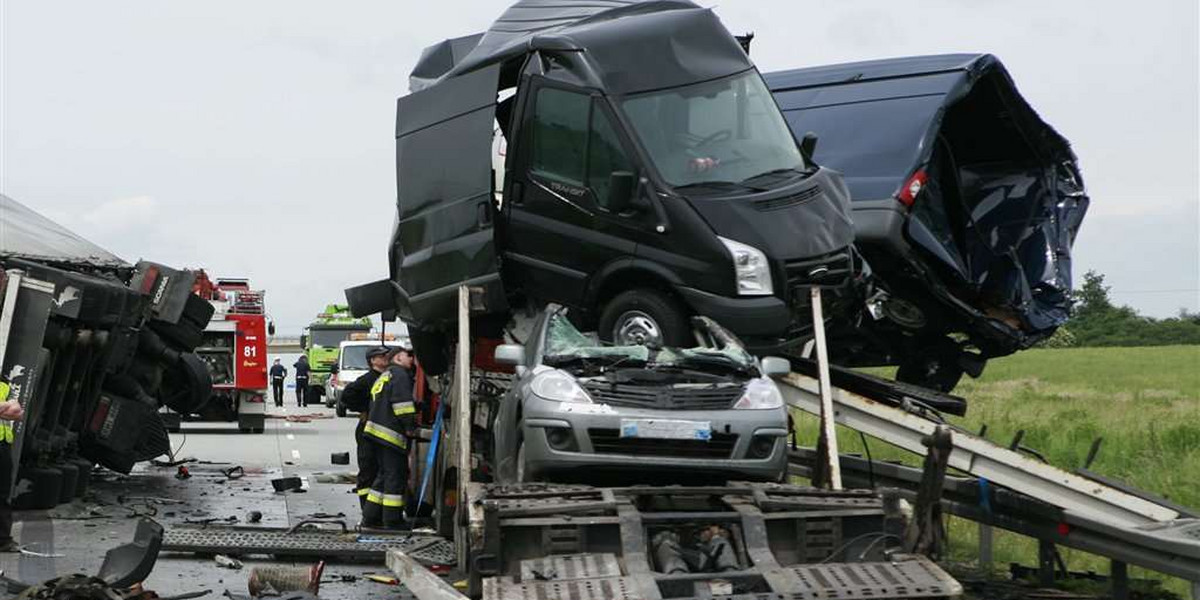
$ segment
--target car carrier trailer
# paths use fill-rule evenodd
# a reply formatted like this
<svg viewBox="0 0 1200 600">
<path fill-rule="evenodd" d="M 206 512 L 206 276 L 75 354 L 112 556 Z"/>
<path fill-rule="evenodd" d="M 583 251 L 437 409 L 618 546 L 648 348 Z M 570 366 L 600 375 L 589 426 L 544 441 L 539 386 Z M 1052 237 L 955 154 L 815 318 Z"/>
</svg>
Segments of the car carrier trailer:
<svg viewBox="0 0 1200 600">
<path fill-rule="evenodd" d="M 962 594 L 962 586 L 932 560 L 903 543 L 923 526 L 919 517 L 936 505 L 945 513 L 976 521 L 989 533 L 994 526 L 1038 539 L 1043 580 L 1053 581 L 1059 545 L 1111 558 L 1114 598 L 1128 597 L 1127 564 L 1190 580 L 1200 593 L 1200 522 L 1196 512 L 1086 471 L 1069 472 L 1034 458 L 1016 442 L 1008 447 L 945 425 L 930 404 L 961 408 L 960 399 L 838 369 L 831 378 L 829 420 L 928 458 L 924 469 L 843 455 L 836 464 L 847 490 L 783 484 L 731 482 L 724 485 L 608 487 L 543 483 L 496 485 L 488 483 L 485 442 L 491 402 L 503 391 L 505 377 L 477 349 L 492 347 L 470 335 L 470 291 L 460 289 L 459 335 L 453 351 L 454 361 L 443 390 L 445 424 L 434 437 L 443 450 L 437 452 L 430 490 L 441 534 L 454 539 L 460 568 L 468 577 L 468 595 L 487 599 L 622 598 L 887 598 L 948 597 Z M 693 532 L 715 524 L 729 531 L 739 568 L 725 572 L 665 573 L 658 571 L 653 540 L 661 531 Z M 799 410 L 821 415 L 821 365 L 802 362 L 777 382 L 788 404 Z M 388 560 L 422 598 L 452 598 L 457 593 L 397 551 Z M 794 448 L 791 475 L 810 477 L 829 465 L 816 449 Z M 949 444 L 930 468 L 930 439 L 940 436 Z M 903 499 L 915 506 L 911 518 L 899 508 Z M 991 556 L 989 547 L 981 547 L 981 557 Z M 938 493 L 928 492 L 934 478 Z"/>
</svg>

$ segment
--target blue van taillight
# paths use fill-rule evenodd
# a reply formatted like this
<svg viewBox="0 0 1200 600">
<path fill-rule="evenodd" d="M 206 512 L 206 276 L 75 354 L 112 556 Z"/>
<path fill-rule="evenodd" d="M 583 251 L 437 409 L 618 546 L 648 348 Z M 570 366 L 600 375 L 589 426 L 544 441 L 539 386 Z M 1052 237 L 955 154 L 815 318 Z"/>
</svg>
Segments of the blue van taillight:
<svg viewBox="0 0 1200 600">
<path fill-rule="evenodd" d="M 911 207 L 926 183 L 927 179 L 927 173 L 923 170 L 918 170 L 907 180 L 901 188 L 896 197 L 899 201 L 907 207 Z"/>
</svg>

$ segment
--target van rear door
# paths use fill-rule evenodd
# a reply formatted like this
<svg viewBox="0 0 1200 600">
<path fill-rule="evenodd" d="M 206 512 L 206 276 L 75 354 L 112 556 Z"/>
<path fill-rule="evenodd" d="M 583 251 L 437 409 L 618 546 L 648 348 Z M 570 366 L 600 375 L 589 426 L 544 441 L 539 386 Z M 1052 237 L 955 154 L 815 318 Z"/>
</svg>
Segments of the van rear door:
<svg viewBox="0 0 1200 600">
<path fill-rule="evenodd" d="M 490 150 L 492 144 L 499 65 L 448 79 L 398 100 L 396 142 L 398 208 L 390 255 L 391 276 L 397 287 L 396 305 L 402 319 L 427 327 L 454 320 L 456 312 L 456 290 L 461 283 L 485 289 L 483 312 L 498 312 L 507 309 L 499 272 L 493 237 L 494 212 Z"/>
</svg>

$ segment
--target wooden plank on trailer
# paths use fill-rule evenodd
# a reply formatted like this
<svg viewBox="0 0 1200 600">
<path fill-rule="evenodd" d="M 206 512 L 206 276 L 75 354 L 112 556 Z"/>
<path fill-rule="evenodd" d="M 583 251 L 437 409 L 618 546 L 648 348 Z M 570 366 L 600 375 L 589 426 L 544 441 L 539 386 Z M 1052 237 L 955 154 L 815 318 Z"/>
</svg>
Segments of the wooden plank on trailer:
<svg viewBox="0 0 1200 600">
<path fill-rule="evenodd" d="M 405 587 L 419 600 L 468 600 L 468 597 L 462 594 L 451 585 L 407 555 L 403 551 L 393 550 L 387 553 L 387 566 Z"/>
</svg>

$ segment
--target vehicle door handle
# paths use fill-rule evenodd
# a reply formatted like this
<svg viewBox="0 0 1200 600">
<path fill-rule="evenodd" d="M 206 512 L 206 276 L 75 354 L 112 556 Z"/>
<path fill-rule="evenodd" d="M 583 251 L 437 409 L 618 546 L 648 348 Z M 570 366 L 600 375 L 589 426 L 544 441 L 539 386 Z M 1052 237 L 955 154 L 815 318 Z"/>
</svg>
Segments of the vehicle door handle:
<svg viewBox="0 0 1200 600">
<path fill-rule="evenodd" d="M 524 205 L 524 200 L 523 196 L 524 192 L 524 184 L 518 181 L 512 183 L 511 190 L 512 197 L 511 200 L 515 205 Z"/>
<path fill-rule="evenodd" d="M 477 205 L 477 225 L 478 229 L 485 229 L 491 225 L 491 213 L 486 202 L 482 202 Z"/>
</svg>

